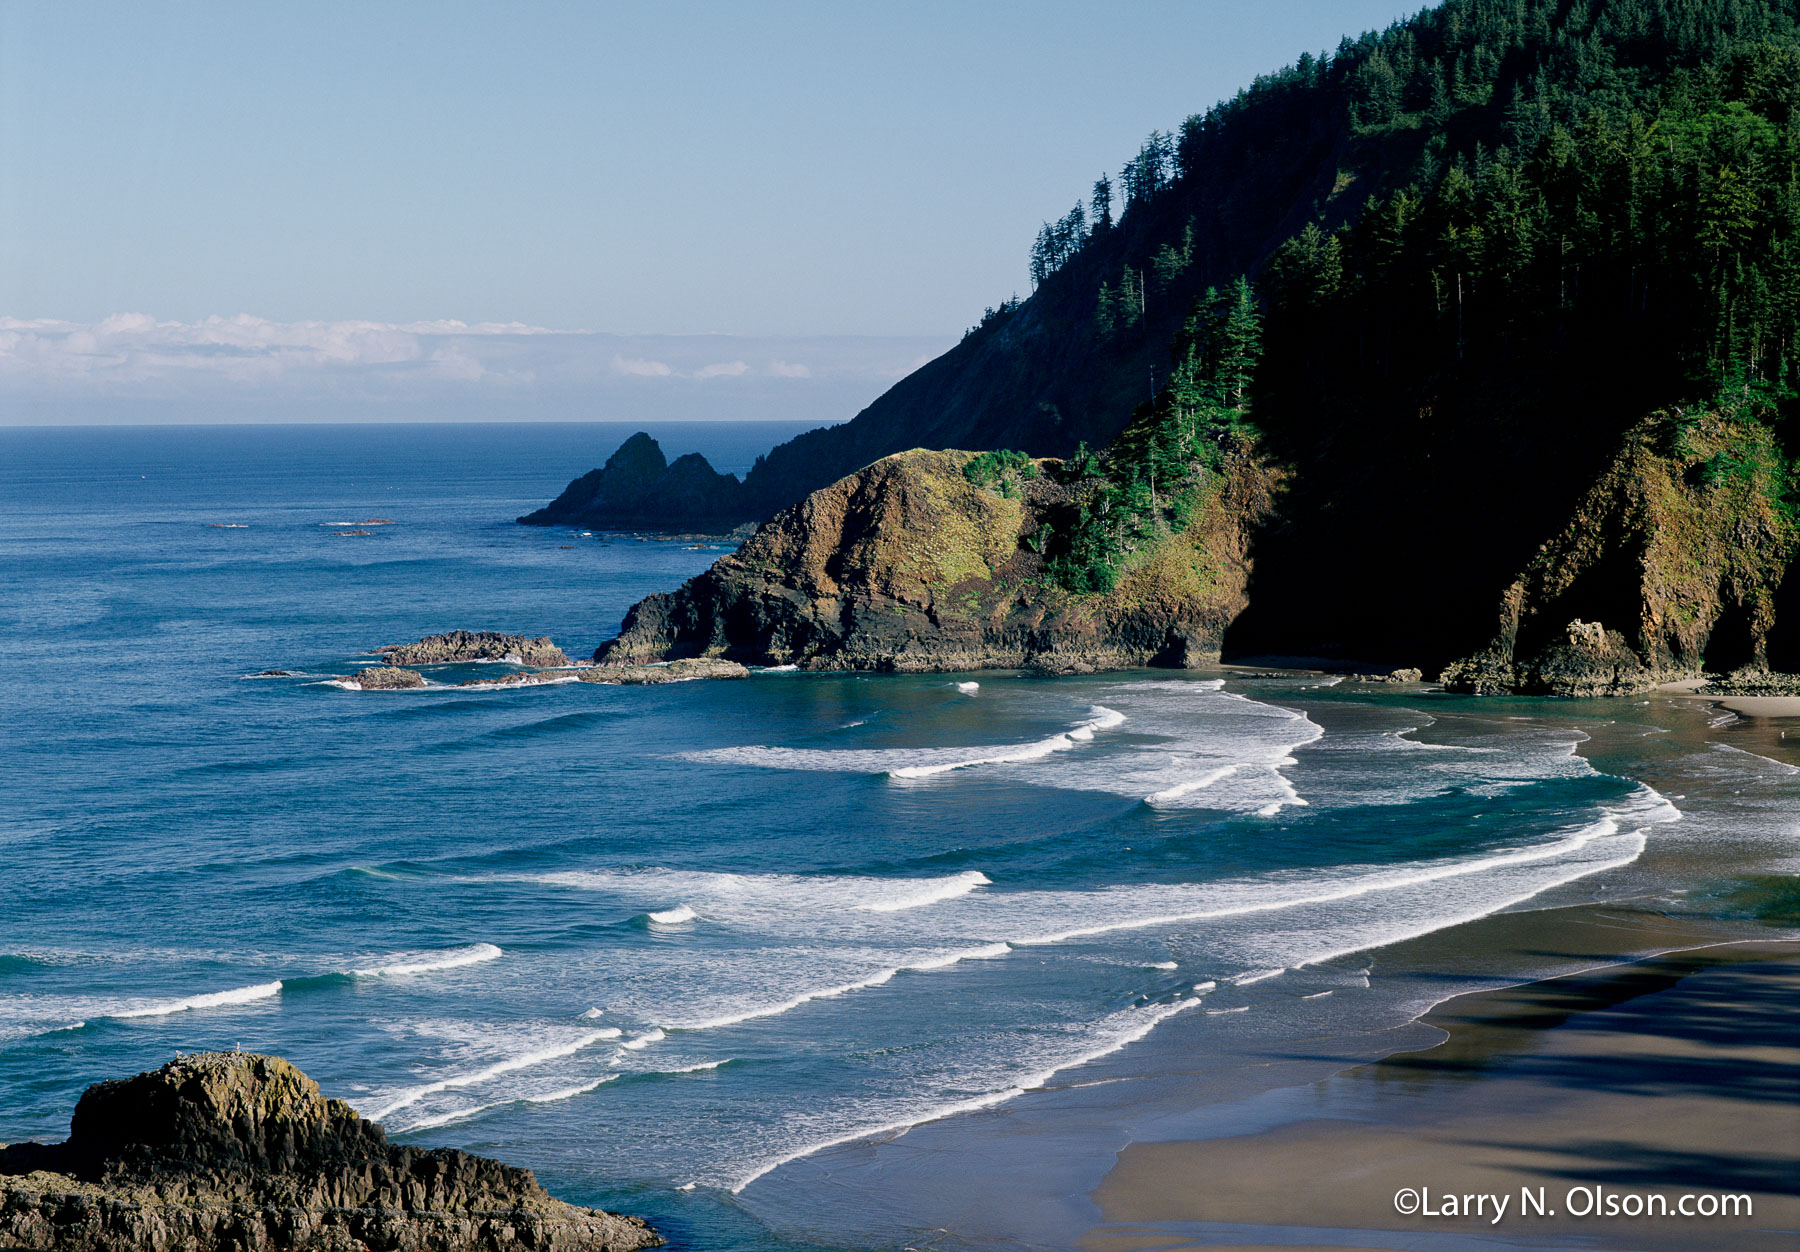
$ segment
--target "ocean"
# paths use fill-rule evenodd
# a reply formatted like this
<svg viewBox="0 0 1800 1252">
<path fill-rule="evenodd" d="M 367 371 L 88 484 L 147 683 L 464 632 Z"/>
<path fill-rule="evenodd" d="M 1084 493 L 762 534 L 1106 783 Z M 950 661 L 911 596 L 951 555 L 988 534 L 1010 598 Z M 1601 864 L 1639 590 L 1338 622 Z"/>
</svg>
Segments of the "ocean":
<svg viewBox="0 0 1800 1252">
<path fill-rule="evenodd" d="M 460 688 L 506 667 L 441 668 L 427 690 L 364 693 L 331 686 L 379 647 L 458 627 L 549 635 L 576 657 L 611 635 L 631 603 L 706 569 L 727 544 L 522 527 L 512 521 L 606 458 L 634 425 L 0 429 L 0 613 L 9 617 L 0 705 L 0 1140 L 61 1138 L 82 1089 L 197 1049 L 280 1052 L 403 1142 L 456 1145 L 532 1168 L 558 1196 L 651 1217 L 680 1248 L 898 1247 L 938 1224 L 927 1195 L 899 1204 L 851 1204 L 832 1176 L 927 1126 L 940 1140 L 1042 1107 L 1045 1094 L 1177 1064 L 1222 1103 L 1257 1086 L 1219 1061 L 1322 1037 L 1400 1040 L 1416 1014 L 1449 993 L 1594 963 L 1570 937 L 1597 918 L 1649 917 L 1682 934 L 1766 936 L 1755 885 L 1800 861 L 1800 758 L 1775 724 L 1733 719 L 1692 698 L 1567 702 L 1464 698 L 1295 674 L 1145 672 L 1041 681 L 1006 672 L 916 676 L 760 671 L 744 682 Z M 738 473 L 795 425 L 649 425 L 670 457 L 693 450 Z M 1532 942 L 1497 948 L 1486 936 L 1504 919 L 1531 919 Z M 933 1247 L 983 1233 L 940 1230 Z M 1611 956 L 1655 945 L 1623 936 Z"/>
</svg>

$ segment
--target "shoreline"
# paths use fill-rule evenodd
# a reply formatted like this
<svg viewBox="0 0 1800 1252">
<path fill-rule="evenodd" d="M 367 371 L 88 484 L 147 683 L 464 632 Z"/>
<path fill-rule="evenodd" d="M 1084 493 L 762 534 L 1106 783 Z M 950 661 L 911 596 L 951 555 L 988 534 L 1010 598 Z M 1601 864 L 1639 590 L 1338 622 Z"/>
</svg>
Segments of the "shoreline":
<svg viewBox="0 0 1800 1252">
<path fill-rule="evenodd" d="M 1595 1247 L 1701 1247 L 1730 1231 L 1734 1247 L 1786 1247 L 1800 1216 L 1800 1048 L 1783 1029 L 1800 997 L 1800 940 L 1770 939 L 1715 943 L 1447 998 L 1416 1019 L 1446 1033 L 1442 1042 L 1346 1069 L 1321 1082 L 1251 1098 L 1268 1106 L 1262 1128 L 1128 1145 L 1093 1196 L 1104 1217 L 1079 1244 L 1092 1252 L 1124 1252 L 1202 1242 L 1211 1246 L 1297 1246 L 1413 1249 L 1462 1247 L 1469 1238 L 1579 1238 Z M 1752 1218 L 1519 1216 L 1520 1188 L 1544 1188 L 1554 1209 L 1583 1186 L 1614 1194 L 1748 1194 L 1755 1210 Z M 1510 1214 L 1411 1216 L 1396 1213 L 1394 1195 L 1405 1187 L 1427 1189 L 1441 1215 L 1444 1195 L 1483 1194 L 1511 1197 Z"/>
<path fill-rule="evenodd" d="M 1674 788 L 1693 834 L 1662 846 L 1647 877 L 1641 860 L 1600 882 L 1569 884 L 1532 903 L 1381 947 L 1370 960 L 1390 1001 L 1407 1004 L 1404 1019 L 1312 1017 L 1288 1038 L 1258 1030 L 1261 1015 L 1176 1015 L 1135 1045 L 992 1108 L 919 1124 L 889 1136 L 840 1144 L 784 1166 L 737 1199 L 775 1229 L 825 1235 L 850 1203 L 880 1230 L 931 1236 L 941 1248 L 972 1247 L 1002 1240 L 1023 1248 L 1133 1249 L 1222 1242 L 1254 1247 L 1263 1240 L 1225 1239 L 1217 1229 L 1154 1232 L 1134 1221 L 1140 1239 L 1097 1244 L 1083 1232 L 1121 1232 L 1103 1202 L 1119 1156 L 1143 1146 L 1224 1138 L 1253 1146 L 1306 1114 L 1296 1102 L 1347 1073 L 1380 1066 L 1384 1058 L 1430 1053 L 1447 1039 L 1438 1018 L 1479 997 L 1515 995 L 1544 984 L 1569 988 L 1584 979 L 1612 980 L 1649 962 L 1741 943 L 1764 944 L 1769 928 L 1735 912 L 1683 907 L 1686 887 L 1730 877 L 1730 869 L 1704 850 L 1721 820 L 1736 823 L 1728 793 L 1687 778 Z M 1577 751 L 1598 770 L 1617 772 L 1621 757 L 1681 741 L 1684 752 L 1703 748 L 1719 734 L 1704 715 L 1713 704 L 1679 692 L 1653 701 L 1672 720 L 1598 715 L 1608 705 L 1623 713 L 1649 701 L 1502 701 L 1493 706 L 1505 721 L 1546 720 L 1544 713 L 1567 708 L 1583 736 Z M 1769 722 L 1743 725 L 1741 742 L 1784 756 Z M 1437 719 L 1436 700 L 1391 687 L 1388 694 Z M 1299 1238 L 1305 1246 L 1368 1246 L 1373 1220 L 1356 1239 Z M 1535 1040 L 1552 1030 L 1541 1021 L 1524 1033 Z M 1662 787 L 1654 755 L 1640 762 Z M 1295 1246 L 1291 1230 L 1269 1241 Z M 1593 1223 L 1570 1233 L 1593 1236 Z"/>
</svg>

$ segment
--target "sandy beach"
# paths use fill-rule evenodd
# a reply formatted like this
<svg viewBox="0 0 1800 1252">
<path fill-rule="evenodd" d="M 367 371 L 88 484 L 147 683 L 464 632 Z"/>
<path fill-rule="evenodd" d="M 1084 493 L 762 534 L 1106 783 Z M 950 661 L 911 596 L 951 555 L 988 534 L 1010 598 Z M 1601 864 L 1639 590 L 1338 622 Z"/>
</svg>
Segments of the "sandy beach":
<svg viewBox="0 0 1800 1252">
<path fill-rule="evenodd" d="M 1426 1249 L 1567 1246 L 1618 1248 L 1792 1248 L 1800 1222 L 1800 1047 L 1792 1027 L 1800 993 L 1800 943 L 1750 942 L 1700 948 L 1446 1001 L 1423 1020 L 1449 1033 L 1444 1043 L 1352 1069 L 1325 1081 L 1262 1098 L 1284 1105 L 1285 1123 L 1261 1133 L 1130 1145 L 1093 1196 L 1105 1216 L 1082 1243 L 1094 1252 L 1210 1246 Z M 1598 1198 L 1661 1195 L 1673 1210 L 1684 1196 L 1748 1195 L 1752 1217 L 1576 1216 Z M 1497 1222 L 1493 1201 L 1471 1216 L 1448 1214 L 1483 1194 L 1507 1199 Z M 1411 1187 L 1414 1201 L 1440 1216 L 1396 1212 L 1396 1194 Z M 1548 1212 L 1521 1214 L 1521 1193 L 1541 1190 Z"/>
</svg>

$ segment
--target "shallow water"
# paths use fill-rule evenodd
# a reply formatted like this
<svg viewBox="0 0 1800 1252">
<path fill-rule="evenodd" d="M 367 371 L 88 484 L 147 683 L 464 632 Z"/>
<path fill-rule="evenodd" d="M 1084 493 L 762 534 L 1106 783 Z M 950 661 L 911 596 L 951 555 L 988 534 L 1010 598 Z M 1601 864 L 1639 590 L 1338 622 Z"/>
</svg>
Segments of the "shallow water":
<svg viewBox="0 0 1800 1252">
<path fill-rule="evenodd" d="M 1141 674 L 1048 682 L 1012 677 L 759 674 L 745 682 L 459 690 L 505 667 L 440 668 L 428 691 L 355 693 L 326 685 L 381 645 L 461 626 L 549 634 L 576 656 L 609 635 L 630 603 L 705 568 L 722 546 L 586 535 L 512 525 L 632 429 L 381 428 L 0 432 L 0 611 L 13 617 L 0 711 L 14 727 L 0 772 L 0 904 L 13 923 L 0 948 L 0 1140 L 60 1136 L 86 1083 L 157 1064 L 175 1050 L 235 1046 L 282 1053 L 404 1140 L 456 1144 L 535 1168 L 561 1195 L 650 1215 L 689 1247 L 812 1246 L 752 1215 L 818 1149 L 962 1110 L 993 1109 L 1101 1057 L 1118 1067 L 1178 1031 L 1191 1051 L 1391 1027 L 1431 1001 L 1441 984 L 1370 976 L 1381 957 L 1505 911 L 1618 898 L 1740 927 L 1733 877 L 1794 868 L 1796 770 L 1777 734 L 1663 703 L 1472 701 L 1287 679 Z M 787 429 L 722 425 L 652 432 L 739 470 Z M 890 1243 L 878 1214 L 841 1213 L 842 1239 Z M 303 671 L 298 678 L 244 678 L 271 666 Z"/>
</svg>

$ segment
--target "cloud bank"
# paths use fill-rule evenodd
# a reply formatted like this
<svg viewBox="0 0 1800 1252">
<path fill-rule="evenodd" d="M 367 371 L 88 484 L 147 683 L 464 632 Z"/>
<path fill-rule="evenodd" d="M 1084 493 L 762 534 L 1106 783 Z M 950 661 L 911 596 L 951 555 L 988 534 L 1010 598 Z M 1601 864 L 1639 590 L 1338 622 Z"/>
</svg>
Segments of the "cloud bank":
<svg viewBox="0 0 1800 1252">
<path fill-rule="evenodd" d="M 129 312 L 91 323 L 0 317 L 0 424 L 112 421 L 579 420 L 847 419 L 903 375 L 951 346 L 952 337 L 852 337 L 632 336 L 504 323 L 335 321 L 282 322 L 246 315 L 180 322 Z"/>
</svg>

